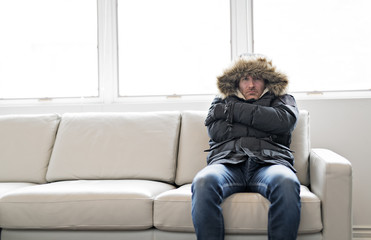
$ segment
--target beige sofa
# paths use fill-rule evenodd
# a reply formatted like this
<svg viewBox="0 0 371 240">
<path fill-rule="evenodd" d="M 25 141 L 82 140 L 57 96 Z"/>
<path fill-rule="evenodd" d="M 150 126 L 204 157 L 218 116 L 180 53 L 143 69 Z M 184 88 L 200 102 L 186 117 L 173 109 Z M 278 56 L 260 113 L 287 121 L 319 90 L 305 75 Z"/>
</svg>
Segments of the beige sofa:
<svg viewBox="0 0 371 240">
<path fill-rule="evenodd" d="M 0 116 L 0 223 L 2 240 L 45 239 L 106 239 L 124 239 L 157 240 L 196 239 L 191 218 L 191 196 L 190 185 L 194 176 L 206 163 L 204 150 L 208 148 L 208 136 L 203 123 L 207 112 L 186 111 L 181 112 L 113 113 L 71 113 L 60 116 L 56 114 Z M 351 207 L 352 185 L 352 170 L 350 162 L 331 151 L 323 149 L 311 149 L 309 131 L 309 113 L 301 110 L 298 124 L 293 135 L 292 148 L 295 152 L 295 164 L 301 184 L 302 213 L 298 239 L 313 240 L 350 240 L 352 235 L 352 214 Z M 231 196 L 223 204 L 227 239 L 267 239 L 267 214 L 270 202 L 257 193 L 239 193 Z"/>
</svg>

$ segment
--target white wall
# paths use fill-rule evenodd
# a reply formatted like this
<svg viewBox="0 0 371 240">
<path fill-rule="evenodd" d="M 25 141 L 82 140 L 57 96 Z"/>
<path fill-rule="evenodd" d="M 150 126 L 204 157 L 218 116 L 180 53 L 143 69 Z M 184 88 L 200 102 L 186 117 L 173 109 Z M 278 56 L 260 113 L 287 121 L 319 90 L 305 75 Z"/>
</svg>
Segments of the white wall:
<svg viewBox="0 0 371 240">
<path fill-rule="evenodd" d="M 371 238 L 371 164 L 371 99 L 352 99 L 350 100 L 314 100 L 298 101 L 299 108 L 306 109 L 310 112 L 312 147 L 319 148 L 327 148 L 332 150 L 347 158 L 352 163 L 353 169 L 353 223 L 355 236 L 365 236 Z"/>
<path fill-rule="evenodd" d="M 353 169 L 353 216 L 354 233 L 356 237 L 371 238 L 371 170 L 371 99 L 342 99 L 338 100 L 298 100 L 298 105 L 300 109 L 305 109 L 310 112 L 311 124 L 311 137 L 312 147 L 319 148 L 328 148 L 344 156 L 352 163 Z M 150 102 L 102 105 L 98 104 L 64 105 L 54 105 L 46 104 L 40 107 L 0 106 L 0 114 L 33 113 L 42 113 L 55 112 L 62 113 L 66 112 L 109 111 L 132 111 L 191 110 L 207 110 L 212 99 L 210 96 L 210 99 L 192 102 L 179 99 L 170 100 L 166 103 L 156 102 L 150 101 Z"/>
</svg>

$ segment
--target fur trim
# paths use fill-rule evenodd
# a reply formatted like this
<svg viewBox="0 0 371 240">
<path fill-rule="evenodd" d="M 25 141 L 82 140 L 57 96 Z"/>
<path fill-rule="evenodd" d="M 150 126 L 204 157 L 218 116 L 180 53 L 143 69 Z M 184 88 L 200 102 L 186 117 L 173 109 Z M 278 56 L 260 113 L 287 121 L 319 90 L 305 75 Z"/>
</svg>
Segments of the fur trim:
<svg viewBox="0 0 371 240">
<path fill-rule="evenodd" d="M 217 78 L 217 86 L 219 90 L 223 97 L 227 97 L 233 95 L 237 95 L 237 91 L 239 84 L 240 79 L 245 76 L 250 76 L 253 78 L 262 79 L 265 81 L 265 85 L 268 90 L 276 96 L 280 96 L 286 93 L 288 84 L 288 79 L 286 75 L 276 70 L 276 67 L 272 65 L 272 62 L 266 58 L 261 56 L 257 56 L 259 57 L 249 58 L 250 59 L 239 58 L 232 66 L 225 70 L 223 74 Z"/>
</svg>

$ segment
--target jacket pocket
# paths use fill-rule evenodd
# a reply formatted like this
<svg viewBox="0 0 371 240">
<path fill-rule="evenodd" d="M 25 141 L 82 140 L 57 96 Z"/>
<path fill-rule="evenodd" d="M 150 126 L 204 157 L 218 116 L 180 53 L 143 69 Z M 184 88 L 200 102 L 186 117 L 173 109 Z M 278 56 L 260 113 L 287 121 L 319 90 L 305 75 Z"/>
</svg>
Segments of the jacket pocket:
<svg viewBox="0 0 371 240">
<path fill-rule="evenodd" d="M 260 153 L 261 157 L 265 160 L 269 160 L 275 162 L 282 162 L 282 160 L 286 161 L 292 165 L 294 164 L 294 160 L 293 151 L 291 150 L 287 147 L 283 145 L 276 143 L 272 141 L 263 140 L 261 143 L 261 149 Z"/>
<path fill-rule="evenodd" d="M 239 153 L 235 151 L 231 150 L 225 150 L 227 151 L 223 151 L 216 154 L 210 154 L 207 159 L 207 162 L 209 165 L 215 163 L 225 163 L 236 164 L 242 162 L 246 160 L 246 158 L 244 153 Z"/>
<path fill-rule="evenodd" d="M 261 139 L 262 141 L 262 148 L 273 149 L 278 149 L 287 151 L 291 152 L 295 152 L 293 151 L 288 147 L 284 145 L 277 143 L 269 139 Z"/>
<path fill-rule="evenodd" d="M 293 158 L 294 158 L 291 152 L 287 151 L 280 151 L 274 150 L 264 149 L 261 151 L 261 155 L 265 158 L 271 159 L 273 160 L 278 159 L 276 160 L 280 159 L 288 161 L 291 163 L 293 162 Z"/>
</svg>

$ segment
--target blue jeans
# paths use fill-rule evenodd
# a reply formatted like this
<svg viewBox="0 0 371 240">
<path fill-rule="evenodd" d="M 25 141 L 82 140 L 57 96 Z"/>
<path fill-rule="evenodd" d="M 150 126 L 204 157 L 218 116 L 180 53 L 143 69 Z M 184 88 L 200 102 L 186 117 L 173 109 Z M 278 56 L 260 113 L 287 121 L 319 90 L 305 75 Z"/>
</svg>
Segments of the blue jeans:
<svg viewBox="0 0 371 240">
<path fill-rule="evenodd" d="M 292 240 L 296 239 L 300 220 L 300 212 L 301 208 L 300 195 L 300 184 L 295 173 L 287 167 L 280 165 L 262 165 L 251 160 L 236 165 L 230 164 L 215 164 L 209 165 L 200 171 L 193 180 L 192 187 L 192 218 L 198 240 L 220 240 L 224 239 L 224 225 L 221 204 L 226 198 L 234 193 L 241 192 L 255 192 L 259 193 L 269 200 L 271 204 L 269 209 L 268 218 L 268 239 L 273 240 Z"/>
</svg>

